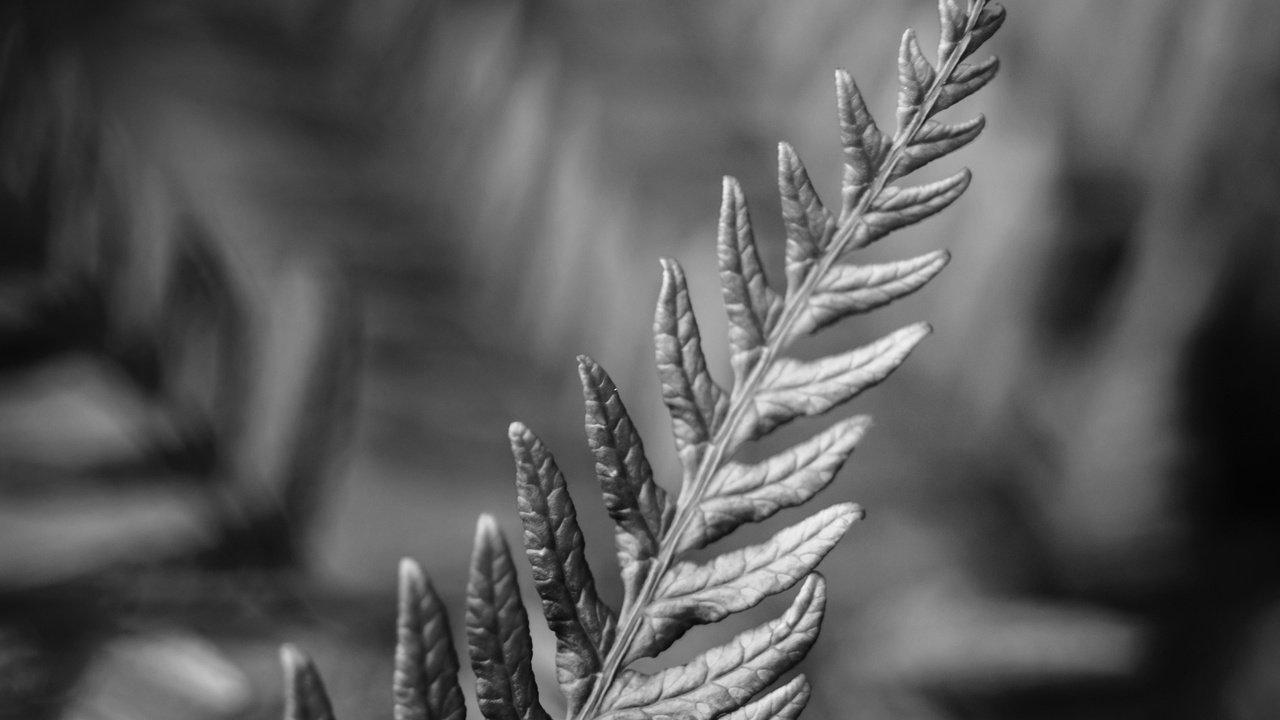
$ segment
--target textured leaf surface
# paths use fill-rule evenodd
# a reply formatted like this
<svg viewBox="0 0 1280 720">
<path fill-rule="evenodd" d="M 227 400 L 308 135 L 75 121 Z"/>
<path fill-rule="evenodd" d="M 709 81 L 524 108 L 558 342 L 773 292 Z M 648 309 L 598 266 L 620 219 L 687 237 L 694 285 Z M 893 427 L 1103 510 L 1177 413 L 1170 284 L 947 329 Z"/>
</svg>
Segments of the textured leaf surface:
<svg viewBox="0 0 1280 720">
<path fill-rule="evenodd" d="M 467 601 L 467 632 L 472 668 L 476 677 L 477 700 L 483 715 L 489 720 L 550 720 L 539 701 L 531 665 L 532 651 L 527 615 L 519 593 L 515 569 L 508 546 L 492 517 L 483 514 L 478 523 L 473 551 Z"/>
<path fill-rule="evenodd" d="M 785 142 L 779 144 L 778 160 L 779 170 L 779 187 L 784 225 L 786 230 L 786 257 L 787 301 L 791 300 L 821 254 L 834 228 L 834 220 L 821 202 L 800 159 L 792 147 Z"/>
<path fill-rule="evenodd" d="M 985 127 L 985 118 L 980 115 L 968 121 L 956 124 L 947 124 L 930 121 L 924 124 L 912 143 L 905 148 L 901 158 L 890 177 L 890 181 L 900 178 L 962 147 L 975 139 Z"/>
<path fill-rule="evenodd" d="M 738 182 L 732 178 L 725 177 L 718 235 L 718 256 L 723 299 L 729 320 L 729 340 L 732 366 L 736 380 L 743 381 L 754 366 L 764 345 L 782 310 L 782 300 L 768 283 L 758 256 L 746 202 Z"/>
<path fill-rule="evenodd" d="M 845 165 L 842 192 L 842 214 L 850 213 L 860 200 L 873 181 L 879 168 L 888 152 L 891 142 L 878 128 L 850 74 L 842 69 L 836 72 L 837 108 Z"/>
<path fill-rule="evenodd" d="M 604 706 L 610 709 L 601 717 L 611 720 L 649 720 L 655 718 L 691 718 L 710 719 L 745 706 L 758 693 L 803 659 L 817 637 L 825 605 L 825 583 L 815 573 L 807 578 L 792 605 L 782 617 L 741 634 L 726 644 L 712 649 L 686 664 L 651 675 L 631 673 L 615 687 L 605 699 Z"/>
<path fill-rule="evenodd" d="M 676 509 L 665 491 L 654 482 L 651 466 L 646 458 L 642 441 L 623 403 L 617 388 L 604 369 L 585 355 L 578 358 L 586 408 L 586 431 L 605 505 L 615 524 L 615 541 L 626 597 L 632 599 L 641 588 Z"/>
<path fill-rule="evenodd" d="M 677 451 L 688 476 L 695 472 L 710 441 L 727 411 L 728 397 L 711 377 L 701 348 L 700 334 L 689 297 L 684 272 L 674 260 L 663 259 L 663 282 L 655 315 L 655 339 L 657 367 L 664 399 L 672 418 Z"/>
<path fill-rule="evenodd" d="M 861 510 L 851 502 L 831 507 L 777 533 L 766 542 L 724 554 L 706 563 L 681 562 L 673 565 L 660 582 L 654 601 L 646 609 L 646 627 L 640 643 L 651 653 L 665 649 L 694 625 L 716 622 L 731 614 L 754 607 L 767 597 L 784 591 L 811 573 L 855 520 L 861 517 Z"/>
<path fill-rule="evenodd" d="M 836 265 L 819 280 L 804 310 L 792 327 L 792 334 L 796 337 L 819 330 L 849 315 L 868 312 L 915 292 L 940 272 L 949 260 L 949 254 L 944 251 L 937 251 L 906 260 L 872 265 Z"/>
<path fill-rule="evenodd" d="M 287 644 L 281 647 L 280 655 L 285 677 L 285 699 L 284 720 L 333 720 L 334 716 L 330 702 L 322 680 L 314 664 L 307 655 L 294 646 Z"/>
<path fill-rule="evenodd" d="M 967 23 L 967 0 L 964 5 L 958 0 L 939 0 L 940 34 L 938 53 L 938 63 L 945 63 L 958 46 L 964 35 Z"/>
<path fill-rule="evenodd" d="M 914 30 L 908 29 L 904 34 L 901 42 L 898 62 L 899 90 L 897 120 L 899 133 L 905 132 L 920 112 L 930 89 L 937 77 L 936 71 L 922 53 Z"/>
<path fill-rule="evenodd" d="M 865 389 L 879 383 L 891 373 L 929 332 L 927 324 L 913 324 L 873 342 L 842 354 L 809 362 L 784 357 L 775 362 L 764 379 L 760 390 L 753 398 L 749 427 L 756 437 L 798 417 L 817 415 L 849 400 Z"/>
<path fill-rule="evenodd" d="M 970 183 L 971 175 L 967 169 L 948 178 L 928 184 L 903 188 L 897 187 L 886 187 L 871 205 L 855 235 L 855 247 L 864 247 L 894 231 L 925 219 L 944 209 L 961 196 Z"/>
<path fill-rule="evenodd" d="M 962 58 L 966 57 L 974 52 L 990 39 L 1003 24 L 1006 18 L 1006 12 L 1003 7 L 995 3 L 985 3 L 975 23 L 970 41 Z"/>
<path fill-rule="evenodd" d="M 997 74 L 999 67 L 999 60 L 993 56 L 977 64 L 961 64 L 953 75 L 952 81 L 944 85 L 934 106 L 934 112 L 939 112 L 959 102 L 976 92 L 991 81 Z"/>
<path fill-rule="evenodd" d="M 968 4 L 955 0 L 940 0 L 939 9 L 941 32 L 939 47 L 939 62 L 945 62 L 959 46 L 969 23 Z M 971 35 L 964 52 L 958 59 L 962 60 L 983 45 L 1003 24 L 1006 14 L 1005 9 L 996 3 L 985 3 L 974 23 Z"/>
<path fill-rule="evenodd" d="M 615 628 L 615 614 L 598 596 L 585 555 L 585 543 L 564 477 L 547 448 L 529 429 L 519 423 L 513 423 L 508 433 L 516 466 L 519 511 L 524 527 L 524 543 L 533 574 L 534 584 L 542 600 L 543 613 L 557 640 L 556 664 L 558 681 L 565 694 L 571 714 L 579 709 L 603 665 L 604 653 L 612 641 Z"/>
<path fill-rule="evenodd" d="M 452 640 L 446 610 L 434 588 L 414 561 L 407 559 L 401 561 L 399 577 L 399 602 L 397 622 L 397 642 L 393 680 L 394 720 L 462 720 L 465 716 L 465 702 L 457 676 L 459 666 Z"/>
<path fill-rule="evenodd" d="M 759 699 L 737 710 L 722 716 L 723 720 L 793 720 L 798 717 L 810 698 L 811 688 L 804 675 L 799 675 L 784 685 L 770 692 Z"/>
<path fill-rule="evenodd" d="M 807 501 L 829 484 L 851 453 L 871 422 L 866 415 L 843 420 L 817 435 L 790 449 L 757 464 L 726 463 L 716 476 L 706 498 L 700 504 L 681 540 L 679 552 L 700 548 L 726 535 L 744 523 L 762 521 L 784 508 L 797 506 Z"/>
</svg>

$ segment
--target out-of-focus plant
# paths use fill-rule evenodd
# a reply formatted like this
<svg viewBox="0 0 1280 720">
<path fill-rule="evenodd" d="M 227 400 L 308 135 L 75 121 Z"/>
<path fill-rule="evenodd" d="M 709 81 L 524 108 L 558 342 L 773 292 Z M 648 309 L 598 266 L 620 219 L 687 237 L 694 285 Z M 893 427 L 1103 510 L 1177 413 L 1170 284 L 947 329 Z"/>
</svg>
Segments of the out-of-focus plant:
<svg viewBox="0 0 1280 720">
<path fill-rule="evenodd" d="M 844 262 L 848 254 L 944 209 L 963 193 L 971 179 L 967 170 L 930 184 L 906 186 L 894 182 L 974 140 L 985 125 L 982 116 L 952 125 L 932 118 L 978 90 L 995 77 L 998 61 L 965 62 L 1004 22 L 1003 8 L 981 1 L 940 0 L 941 36 L 937 68 L 926 59 L 912 30 L 901 39 L 896 130 L 888 135 L 877 126 L 850 75 L 837 71 L 836 84 L 845 169 L 840 201 L 833 211 L 824 207 L 795 151 L 784 142 L 779 148 L 779 188 L 786 234 L 785 291 L 775 290 L 764 275 L 744 197 L 735 179 L 725 178 L 719 228 L 719 275 L 727 313 L 733 382 L 725 389 L 710 376 L 682 268 L 666 259 L 654 324 L 657 366 L 683 472 L 679 492 L 673 496 L 656 482 L 639 436 L 608 373 L 587 356 L 579 357 L 588 438 L 609 515 L 613 518 L 625 596 L 617 611 L 597 595 L 573 501 L 551 452 L 534 433 L 518 421 L 509 428 L 525 547 L 546 619 L 556 638 L 557 679 L 572 720 L 672 717 L 793 718 L 802 710 L 811 691 L 802 674 L 765 693 L 803 658 L 817 637 L 825 605 L 824 581 L 814 569 L 863 511 L 851 502 L 827 508 L 755 545 L 696 561 L 692 556 L 743 525 L 805 503 L 831 482 L 869 425 L 867 416 L 852 417 L 760 463 L 739 462 L 737 451 L 796 418 L 823 414 L 885 379 L 929 332 L 927 324 L 910 325 L 860 348 L 808 362 L 786 355 L 796 341 L 851 315 L 869 312 L 921 288 L 948 263 L 945 250 L 884 264 L 860 265 Z M 477 525 L 467 603 L 467 637 L 480 709 L 489 720 L 537 720 L 548 717 L 535 684 L 528 621 L 509 548 L 492 517 L 485 515 Z M 457 661 L 443 603 L 413 560 L 402 562 L 394 695 L 396 718 L 461 718 L 465 712 Z M 801 588 L 785 614 L 675 667 L 648 674 L 632 667 L 636 661 L 662 653 L 694 625 L 715 623 L 797 585 Z M 286 720 L 331 719 L 332 711 L 317 670 L 300 650 L 285 647 Z"/>
</svg>

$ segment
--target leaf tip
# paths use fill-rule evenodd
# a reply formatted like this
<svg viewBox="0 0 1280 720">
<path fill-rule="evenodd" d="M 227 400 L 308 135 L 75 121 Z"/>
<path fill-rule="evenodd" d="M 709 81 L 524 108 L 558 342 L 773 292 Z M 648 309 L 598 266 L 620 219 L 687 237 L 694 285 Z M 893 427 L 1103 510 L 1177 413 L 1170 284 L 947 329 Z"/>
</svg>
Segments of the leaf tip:
<svg viewBox="0 0 1280 720">
<path fill-rule="evenodd" d="M 519 421 L 514 421 L 509 425 L 508 432 L 508 436 L 514 448 L 515 447 L 526 444 L 532 439 L 533 435 L 532 431 L 523 423 Z"/>
<path fill-rule="evenodd" d="M 664 300 L 669 301 L 681 292 L 686 284 L 685 274 L 681 265 L 674 258 L 664 257 L 659 260 L 662 270 L 662 284 L 660 292 L 660 301 Z"/>
<path fill-rule="evenodd" d="M 494 517 L 489 513 L 483 513 L 478 517 L 476 526 L 474 547 L 478 549 L 484 547 L 491 547 L 501 542 L 502 536 L 498 525 Z"/>
<path fill-rule="evenodd" d="M 599 385 L 604 376 L 603 368 L 590 356 L 583 354 L 577 357 L 579 379 L 584 391 L 585 396 L 589 402 L 592 398 L 594 389 Z"/>
<path fill-rule="evenodd" d="M 778 142 L 778 164 L 781 172 L 789 174 L 794 171 L 799 161 L 798 156 L 793 146 L 789 143 L 785 141 Z"/>
<path fill-rule="evenodd" d="M 804 580 L 792 607 L 803 608 L 816 606 L 820 608 L 825 606 L 826 596 L 826 584 L 824 576 L 819 571 L 813 571 Z"/>
<path fill-rule="evenodd" d="M 853 524 L 862 518 L 862 509 L 857 503 L 845 502 L 833 506 L 821 512 L 825 516 L 824 525 L 834 529 L 837 538 L 842 537 Z"/>
<path fill-rule="evenodd" d="M 926 265 L 934 270 L 935 275 L 948 265 L 952 259 L 951 251 L 944 249 L 940 249 L 923 256 L 928 259 Z"/>
<path fill-rule="evenodd" d="M 722 179 L 722 197 L 726 203 L 732 198 L 740 197 L 742 194 L 740 183 L 734 176 L 726 175 Z"/>
<path fill-rule="evenodd" d="M 402 599 L 412 594 L 420 595 L 425 584 L 425 576 L 419 564 L 411 558 L 405 557 L 400 560 L 398 568 L 399 585 Z"/>
<path fill-rule="evenodd" d="M 279 658 L 287 678 L 293 678 L 304 668 L 309 664 L 309 660 L 305 653 L 296 646 L 290 643 L 284 643 L 279 649 Z"/>
</svg>

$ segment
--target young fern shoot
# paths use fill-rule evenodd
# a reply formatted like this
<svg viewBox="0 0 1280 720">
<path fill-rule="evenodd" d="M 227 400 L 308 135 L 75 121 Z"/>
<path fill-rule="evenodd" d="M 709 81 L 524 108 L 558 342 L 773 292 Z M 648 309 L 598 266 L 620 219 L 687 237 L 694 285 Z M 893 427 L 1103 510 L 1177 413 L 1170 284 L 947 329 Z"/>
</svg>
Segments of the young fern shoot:
<svg viewBox="0 0 1280 720">
<path fill-rule="evenodd" d="M 682 469 L 682 482 L 674 499 L 656 482 L 642 442 L 611 378 L 593 359 L 579 356 L 588 441 L 614 532 L 625 597 L 617 612 L 597 594 L 568 486 L 551 453 L 532 431 L 519 422 L 510 427 L 524 545 L 544 614 L 556 638 L 557 679 L 572 720 L 648 720 L 652 718 L 794 719 L 810 696 L 808 681 L 801 675 L 762 695 L 805 656 L 819 633 L 826 588 L 815 568 L 862 512 L 852 503 L 836 504 L 778 532 L 765 542 L 698 562 L 686 558 L 748 522 L 761 522 L 783 508 L 804 504 L 831 482 L 869 425 L 866 416 L 849 418 L 760 463 L 735 461 L 738 450 L 793 419 L 823 414 L 887 378 L 929 331 L 927 324 L 913 324 L 854 350 L 808 362 L 785 355 L 794 341 L 851 315 L 868 312 L 920 289 L 944 267 L 949 255 L 940 251 L 886 264 L 854 265 L 843 261 L 849 253 L 942 210 L 964 193 L 970 178 L 967 170 L 935 183 L 902 187 L 894 182 L 972 141 L 984 127 L 983 117 L 955 124 L 940 123 L 933 116 L 977 91 L 995 76 L 998 61 L 964 62 L 1003 24 L 1004 9 L 983 0 L 940 0 L 941 36 L 938 68 L 928 62 L 911 30 L 900 43 L 897 130 L 888 136 L 877 126 L 850 75 L 836 72 L 837 105 L 845 165 L 840 206 L 835 214 L 822 204 L 796 152 L 784 142 L 779 148 L 779 188 L 786 234 L 785 291 L 777 292 L 764 275 L 742 189 L 733 178 L 725 178 L 718 236 L 719 274 L 727 313 L 732 382 L 727 390 L 711 378 L 683 272 L 674 260 L 665 260 L 654 325 L 657 367 Z M 481 711 L 488 720 L 544 720 L 532 671 L 528 623 L 510 551 L 492 518 L 483 516 L 477 528 L 467 606 L 467 636 Z M 456 720 L 464 714 L 457 668 L 443 607 L 415 564 L 406 560 L 401 569 L 400 623 L 395 676 L 396 720 Z M 630 668 L 637 659 L 659 655 L 694 625 L 713 623 L 798 585 L 788 611 L 681 665 L 649 674 Z M 295 650 L 288 650 L 288 720 L 316 720 L 329 715 L 317 674 Z"/>
</svg>

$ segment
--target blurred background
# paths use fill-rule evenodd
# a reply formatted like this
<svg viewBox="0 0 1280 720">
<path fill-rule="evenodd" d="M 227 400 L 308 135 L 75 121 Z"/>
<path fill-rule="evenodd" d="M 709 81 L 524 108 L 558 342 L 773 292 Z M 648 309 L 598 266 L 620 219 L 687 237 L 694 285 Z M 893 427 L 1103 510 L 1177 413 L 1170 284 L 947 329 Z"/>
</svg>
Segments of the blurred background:
<svg viewBox="0 0 1280 720">
<path fill-rule="evenodd" d="M 396 561 L 419 558 L 459 619 L 474 516 L 491 510 L 514 538 L 517 529 L 505 428 L 515 418 L 530 424 L 556 452 L 574 490 L 602 593 L 618 600 L 611 536 L 583 441 L 574 356 L 592 354 L 617 380 L 668 489 L 675 464 L 652 364 L 650 326 L 662 255 L 686 265 L 713 367 L 728 377 L 713 248 L 722 174 L 738 176 L 749 198 L 765 263 L 781 279 L 782 235 L 774 179 L 776 141 L 792 141 L 827 201 L 837 197 L 840 159 L 831 70 L 850 68 L 884 126 L 893 117 L 896 42 L 907 25 L 936 42 L 936 8 L 930 0 L 257 0 L 8 0 L 0 9 L 0 718 L 77 720 L 279 718 L 278 643 L 299 643 L 321 666 L 340 718 L 389 718 Z M 823 564 L 833 595 L 821 641 L 804 665 L 816 685 L 809 718 L 1280 718 L 1280 543 L 1273 454 L 1280 419 L 1280 7 L 1269 1 L 1136 3 L 1082 0 L 1017 7 L 988 49 L 1003 58 L 1002 77 L 949 117 L 987 114 L 987 132 L 925 179 L 971 166 L 976 183 L 954 208 L 863 253 L 866 262 L 949 248 L 952 267 L 921 293 L 889 309 L 824 332 L 804 352 L 835 351 L 923 318 L 937 330 L 893 379 L 841 411 L 873 414 L 877 425 L 822 502 L 858 500 L 870 513 Z M 672 662 L 781 608 L 777 604 L 681 641 Z M 789 426 L 770 447 L 800 440 L 830 420 Z M 557 708 L 549 653 L 542 653 L 542 694 Z M 757 541 L 801 512 L 732 539 Z"/>
</svg>

